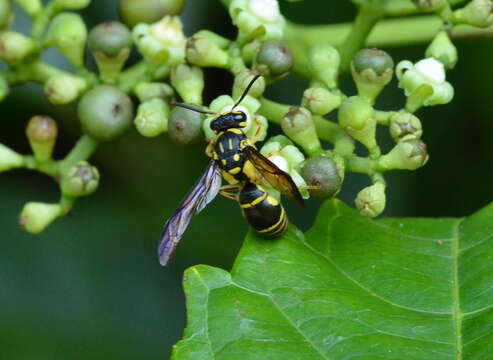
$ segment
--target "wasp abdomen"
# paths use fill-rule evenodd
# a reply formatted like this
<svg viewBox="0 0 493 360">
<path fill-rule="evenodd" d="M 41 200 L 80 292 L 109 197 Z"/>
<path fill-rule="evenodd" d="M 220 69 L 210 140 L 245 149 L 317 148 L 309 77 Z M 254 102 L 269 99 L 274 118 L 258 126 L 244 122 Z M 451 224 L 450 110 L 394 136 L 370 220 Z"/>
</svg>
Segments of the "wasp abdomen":
<svg viewBox="0 0 493 360">
<path fill-rule="evenodd" d="M 286 232 L 288 225 L 288 220 L 284 208 L 278 200 L 271 196 L 261 187 L 251 182 L 247 182 L 240 191 L 239 196 L 239 202 L 244 216 L 250 225 L 260 234 L 267 237 L 277 237 L 282 235 Z"/>
</svg>

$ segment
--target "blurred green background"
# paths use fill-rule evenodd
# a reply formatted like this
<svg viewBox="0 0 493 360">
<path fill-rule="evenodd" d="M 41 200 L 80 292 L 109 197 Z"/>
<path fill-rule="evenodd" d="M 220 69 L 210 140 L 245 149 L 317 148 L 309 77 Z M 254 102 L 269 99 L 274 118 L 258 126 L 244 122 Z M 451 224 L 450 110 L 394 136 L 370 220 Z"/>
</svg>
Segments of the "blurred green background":
<svg viewBox="0 0 493 360">
<path fill-rule="evenodd" d="M 149 141 L 133 131 L 116 142 L 102 146 L 92 161 L 102 172 L 102 185 L 95 195 L 78 201 L 72 214 L 58 221 L 39 236 L 28 235 L 18 229 L 17 216 L 26 201 L 56 201 L 58 196 L 56 185 L 42 175 L 25 171 L 0 174 L 0 356 L 1 360 L 48 359 L 163 359 L 168 357 L 172 345 L 180 339 L 185 323 L 185 301 L 181 286 L 181 277 L 185 268 L 200 263 L 229 269 L 248 229 L 235 203 L 221 198 L 214 201 L 193 223 L 168 267 L 160 268 L 156 256 L 156 248 L 163 223 L 209 162 L 203 154 L 203 144 L 188 148 L 177 148 L 165 135 Z M 457 42 L 460 58 L 458 66 L 447 75 L 456 90 L 456 97 L 450 105 L 424 109 L 419 113 L 424 125 L 424 140 L 428 145 L 431 160 L 422 170 L 388 174 L 388 205 L 384 216 L 466 216 L 493 200 L 493 107 L 491 99 L 493 92 L 493 41 L 489 39 L 468 39 Z M 0 141 L 21 152 L 30 151 L 23 131 L 28 119 L 35 114 L 48 114 L 58 119 L 61 130 L 56 156 L 64 156 L 81 134 L 73 107 L 54 108 L 47 103 L 39 86 L 29 85 L 14 89 L 10 97 L 0 105 L 2 121 Z M 282 3 L 283 12 L 289 19 L 303 23 L 320 23 L 350 21 L 355 13 L 349 1 L 307 0 L 299 3 Z M 198 1 L 188 0 L 183 16 L 187 35 L 204 27 L 231 37 L 235 34 L 227 13 L 216 0 Z M 268 90 L 268 97 L 285 102 L 298 103 L 306 83 L 304 79 L 291 75 Z M 95 1 L 83 13 L 89 26 L 117 18 L 116 0 Z M 230 90 L 232 77 L 219 70 L 207 70 L 206 102 Z M 292 222 L 304 229 L 309 228 L 320 202 L 311 201 L 306 211 L 286 204 Z M 340 197 L 351 206 L 356 193 L 369 181 L 364 176 L 348 175 Z M 382 109 L 398 109 L 405 99 L 394 81 L 384 92 L 378 105 Z M 425 45 L 388 50 L 397 62 L 403 59 L 417 60 L 423 57 Z M 63 67 L 68 65 L 54 50 L 45 55 L 48 61 Z M 17 29 L 27 29 L 30 21 L 18 10 Z M 384 128 L 381 136 L 386 150 L 392 147 Z M 346 79 L 342 86 L 346 91 L 355 92 L 351 81 Z"/>
</svg>

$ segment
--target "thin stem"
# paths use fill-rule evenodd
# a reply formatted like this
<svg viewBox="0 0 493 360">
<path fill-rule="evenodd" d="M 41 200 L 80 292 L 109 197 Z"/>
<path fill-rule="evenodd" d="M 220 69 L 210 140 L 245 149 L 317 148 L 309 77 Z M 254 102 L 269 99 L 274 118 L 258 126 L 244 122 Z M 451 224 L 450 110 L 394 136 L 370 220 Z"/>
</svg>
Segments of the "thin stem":
<svg viewBox="0 0 493 360">
<path fill-rule="evenodd" d="M 96 150 L 99 144 L 98 142 L 87 135 L 83 135 L 78 141 L 74 147 L 70 152 L 64 159 L 60 161 L 59 166 L 60 173 L 67 171 L 70 167 L 81 161 L 88 159 Z"/>
<path fill-rule="evenodd" d="M 365 45 L 368 36 L 377 22 L 383 15 L 381 4 L 381 0 L 373 0 L 367 5 L 361 7 L 348 35 L 346 37 L 343 42 L 339 47 L 339 50 L 341 58 L 341 69 L 346 72 L 349 68 L 350 62 L 358 50 Z"/>
<path fill-rule="evenodd" d="M 375 166 L 376 162 L 370 158 L 353 155 L 353 156 L 346 158 L 346 170 L 351 172 L 367 174 L 371 174 L 375 172 Z"/>
<path fill-rule="evenodd" d="M 39 41 L 43 35 L 52 17 L 59 11 L 59 7 L 57 6 L 56 1 L 52 0 L 49 4 L 47 4 L 41 12 L 33 18 L 33 23 L 31 31 L 31 37 L 34 39 Z"/>
<path fill-rule="evenodd" d="M 152 80 L 149 69 L 148 65 L 145 61 L 141 61 L 124 71 L 119 74 L 117 85 L 122 91 L 129 93 L 139 82 L 148 81 Z"/>
</svg>

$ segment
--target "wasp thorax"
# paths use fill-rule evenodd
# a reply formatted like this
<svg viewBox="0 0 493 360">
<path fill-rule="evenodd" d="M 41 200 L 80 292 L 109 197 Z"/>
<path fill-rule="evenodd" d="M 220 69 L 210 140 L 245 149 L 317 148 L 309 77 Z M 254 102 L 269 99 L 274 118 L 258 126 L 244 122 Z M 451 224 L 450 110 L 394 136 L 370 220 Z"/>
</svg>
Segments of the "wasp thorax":
<svg viewBox="0 0 493 360">
<path fill-rule="evenodd" d="M 224 131 L 231 128 L 242 128 L 246 127 L 247 123 L 247 117 L 245 113 L 241 111 L 237 111 L 235 112 L 231 112 L 223 114 L 219 116 L 214 120 L 210 124 L 212 130 L 217 132 Z"/>
</svg>

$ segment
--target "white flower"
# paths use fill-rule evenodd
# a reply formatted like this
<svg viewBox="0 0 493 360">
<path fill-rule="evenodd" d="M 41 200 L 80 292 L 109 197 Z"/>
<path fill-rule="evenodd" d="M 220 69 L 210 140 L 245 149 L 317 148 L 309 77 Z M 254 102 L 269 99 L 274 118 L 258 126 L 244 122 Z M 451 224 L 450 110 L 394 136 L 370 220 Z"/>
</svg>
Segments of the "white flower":
<svg viewBox="0 0 493 360">
<path fill-rule="evenodd" d="M 233 0 L 229 7 L 229 11 L 234 24 L 238 27 L 239 32 L 238 41 L 245 42 L 258 38 L 261 40 L 278 40 L 282 37 L 285 24 L 285 20 L 279 10 L 279 5 L 277 0 Z"/>
<path fill-rule="evenodd" d="M 426 86 L 431 88 L 431 95 L 427 96 L 423 99 L 423 105 L 428 106 L 430 105 L 445 104 L 451 101 L 454 94 L 454 90 L 451 84 L 446 81 L 445 69 L 443 64 L 434 58 L 428 58 L 419 61 L 415 64 L 407 60 L 401 61 L 396 67 L 396 74 L 399 81 L 399 87 L 404 89 L 406 96 L 409 96 L 417 90 Z"/>
</svg>

